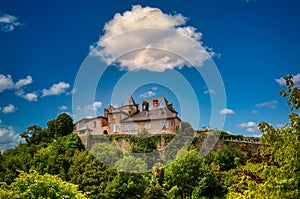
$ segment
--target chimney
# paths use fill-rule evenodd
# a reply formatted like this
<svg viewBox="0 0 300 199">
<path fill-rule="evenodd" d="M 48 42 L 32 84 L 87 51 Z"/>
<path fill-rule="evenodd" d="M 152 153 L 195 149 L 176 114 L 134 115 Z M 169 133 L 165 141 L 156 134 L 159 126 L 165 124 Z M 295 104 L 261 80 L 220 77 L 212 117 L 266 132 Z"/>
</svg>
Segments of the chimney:
<svg viewBox="0 0 300 199">
<path fill-rule="evenodd" d="M 104 117 L 107 118 L 108 118 L 108 113 L 109 111 L 106 107 L 104 110 Z"/>
</svg>

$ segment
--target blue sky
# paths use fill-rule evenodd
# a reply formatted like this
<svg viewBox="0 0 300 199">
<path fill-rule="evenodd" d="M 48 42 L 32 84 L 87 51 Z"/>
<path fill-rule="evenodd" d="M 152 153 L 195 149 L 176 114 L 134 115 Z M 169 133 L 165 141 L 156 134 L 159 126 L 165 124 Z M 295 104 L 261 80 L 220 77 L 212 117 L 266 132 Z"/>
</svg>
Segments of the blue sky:
<svg viewBox="0 0 300 199">
<path fill-rule="evenodd" d="M 80 68 L 95 45 L 118 48 L 121 42 L 116 45 L 100 43 L 99 39 L 113 35 L 115 29 L 121 26 L 114 16 L 118 12 L 122 17 L 124 12 L 135 13 L 132 9 L 132 5 L 140 5 L 140 12 L 147 6 L 158 9 L 163 17 L 170 16 L 165 22 L 173 21 L 175 24 L 169 26 L 174 29 L 181 28 L 195 34 L 190 36 L 202 47 L 208 47 L 215 65 L 219 71 L 225 88 L 227 105 L 217 110 L 220 116 L 226 115 L 226 121 L 223 129 L 236 134 L 253 135 L 260 135 L 255 126 L 261 121 L 266 121 L 278 126 L 286 123 L 289 109 L 278 95 L 279 91 L 284 88 L 278 79 L 288 74 L 294 75 L 296 80 L 300 82 L 298 55 L 300 51 L 300 18 L 299 13 L 300 5 L 299 1 L 285 0 L 234 0 L 166 1 L 133 1 L 123 0 L 106 2 L 93 0 L 88 2 L 84 1 L 15 1 L 1 0 L 0 5 L 0 141 L 1 148 L 14 144 L 18 134 L 25 130 L 28 125 L 37 124 L 45 127 L 45 123 L 62 112 L 72 113 L 75 108 L 72 102 L 72 94 L 77 91 L 73 87 Z M 211 105 L 210 96 L 217 98 L 219 93 L 216 89 L 208 87 L 196 68 L 184 66 L 176 67 L 172 61 L 179 61 L 174 58 L 165 63 L 165 67 L 170 63 L 172 69 L 165 70 L 155 65 L 149 66 L 157 74 L 170 71 L 177 72 L 187 79 L 193 89 L 199 104 L 201 119 L 198 127 L 209 125 Z M 120 79 L 125 76 L 126 72 L 133 70 L 137 63 L 132 63 L 132 58 L 138 56 L 133 53 L 125 55 L 119 66 L 109 66 L 100 80 L 93 103 L 80 106 L 81 110 L 86 109 L 92 110 L 101 115 L 104 107 L 113 102 L 119 103 L 111 99 L 113 90 Z M 181 109 L 179 95 L 184 96 L 186 91 L 174 94 L 170 88 L 157 82 L 153 82 L 136 88 L 132 94 L 138 103 L 146 97 L 156 97 L 164 95 L 171 101 L 177 109 Z M 163 24 L 163 20 L 155 19 L 153 23 Z M 109 21 L 114 22 L 111 26 L 103 27 Z M 153 50 L 151 58 L 158 58 Z M 116 96 L 120 99 L 126 99 L 128 96 Z M 140 72 L 144 71 L 148 66 L 144 66 Z M 140 32 L 136 37 L 143 36 Z M 126 90 L 126 83 L 122 88 Z M 128 46 L 135 44 L 129 42 Z M 121 38 L 123 42 L 127 39 Z"/>
</svg>

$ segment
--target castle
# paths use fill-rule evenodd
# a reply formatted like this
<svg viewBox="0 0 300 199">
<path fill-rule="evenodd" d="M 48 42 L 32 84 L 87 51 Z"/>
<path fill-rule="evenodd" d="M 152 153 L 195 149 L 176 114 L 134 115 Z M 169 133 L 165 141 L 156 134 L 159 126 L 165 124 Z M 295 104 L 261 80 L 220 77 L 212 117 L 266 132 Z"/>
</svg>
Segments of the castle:
<svg viewBox="0 0 300 199">
<path fill-rule="evenodd" d="M 107 108 L 104 109 L 104 116 L 100 116 L 92 118 L 84 118 L 78 121 L 74 125 L 74 130 L 78 132 L 79 136 L 88 135 L 113 134 L 138 134 L 140 130 L 144 128 L 151 134 L 175 134 L 180 127 L 181 123 L 181 119 L 177 116 L 178 112 L 173 108 L 172 103 L 168 102 L 165 97 L 160 97 L 142 101 L 140 103 L 136 103 L 131 95 L 129 98 L 119 107 L 115 107 L 111 105 Z"/>
</svg>

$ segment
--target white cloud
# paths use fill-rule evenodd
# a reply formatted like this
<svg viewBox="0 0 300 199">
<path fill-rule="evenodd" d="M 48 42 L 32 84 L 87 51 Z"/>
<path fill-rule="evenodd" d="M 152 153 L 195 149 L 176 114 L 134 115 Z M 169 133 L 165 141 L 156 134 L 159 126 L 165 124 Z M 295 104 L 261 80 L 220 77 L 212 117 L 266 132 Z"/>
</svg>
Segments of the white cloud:
<svg viewBox="0 0 300 199">
<path fill-rule="evenodd" d="M 13 89 L 15 86 L 13 81 L 11 77 L 11 75 L 6 75 L 8 76 L 1 74 L 0 75 L 0 92 L 3 92 L 4 90 Z"/>
<path fill-rule="evenodd" d="M 140 98 L 146 98 L 151 97 L 156 95 L 156 93 L 152 91 L 147 91 L 139 95 Z"/>
<path fill-rule="evenodd" d="M 257 109 L 258 108 L 265 107 L 272 108 L 272 109 L 276 108 L 276 104 L 279 102 L 276 100 L 271 100 L 273 101 L 262 102 L 264 103 L 256 104 Z"/>
<path fill-rule="evenodd" d="M 233 115 L 234 113 L 235 112 L 231 109 L 223 108 L 225 109 L 220 110 L 220 112 L 219 113 L 223 115 Z"/>
<path fill-rule="evenodd" d="M 38 94 L 34 92 L 25 94 L 23 90 L 22 89 L 15 92 L 16 95 L 25 99 L 29 101 L 38 101 Z"/>
<path fill-rule="evenodd" d="M 16 95 L 25 99 L 29 101 L 38 101 L 38 94 L 35 92 L 25 94 L 23 90 L 21 89 L 22 90 L 17 90 L 15 93 Z"/>
<path fill-rule="evenodd" d="M 14 82 L 11 76 L 11 75 L 7 74 L 9 75 L 0 74 L 0 93 L 6 90 L 17 89 L 19 89 L 23 87 L 32 83 L 32 78 L 31 76 L 27 76 L 25 79 L 19 79 L 15 84 Z"/>
<path fill-rule="evenodd" d="M 97 102 L 97 101 L 93 103 L 92 106 L 93 110 L 95 111 L 100 108 L 102 107 L 102 103 L 101 102 Z"/>
<path fill-rule="evenodd" d="M 74 87 L 72 90 L 66 93 L 66 95 L 72 95 L 76 93 L 77 91 L 76 87 L 75 89 Z"/>
<path fill-rule="evenodd" d="M 300 73 L 296 74 L 298 75 L 293 75 L 293 81 L 296 86 L 300 87 Z M 275 79 L 278 84 L 282 86 L 286 85 L 284 77 L 282 77 L 278 79 Z"/>
<path fill-rule="evenodd" d="M 238 125 L 238 127 L 245 129 L 246 131 L 250 133 L 254 133 L 258 132 L 257 124 L 255 122 L 251 121 L 247 122 L 245 122 Z"/>
<path fill-rule="evenodd" d="M 66 90 L 71 86 L 67 83 L 63 82 L 58 82 L 60 83 L 54 84 L 52 85 L 50 89 L 43 89 L 42 92 L 42 97 L 55 95 L 59 95 L 66 92 Z"/>
<path fill-rule="evenodd" d="M 68 109 L 67 106 L 63 105 L 61 106 L 60 107 L 59 105 L 58 110 L 67 110 Z"/>
<path fill-rule="evenodd" d="M 246 128 L 246 131 L 250 133 L 254 133 L 258 131 L 257 127 L 252 127 L 250 128 Z"/>
<path fill-rule="evenodd" d="M 248 128 L 255 127 L 258 125 L 254 122 L 252 121 L 248 121 L 250 122 L 247 122 L 239 124 L 239 127 L 244 128 Z"/>
<path fill-rule="evenodd" d="M 204 91 L 204 94 L 216 94 L 216 91 L 212 89 L 208 89 Z"/>
<path fill-rule="evenodd" d="M 151 88 L 153 89 L 151 90 L 155 91 L 159 89 L 155 86 Z"/>
<path fill-rule="evenodd" d="M 21 79 L 16 82 L 15 86 L 16 88 L 20 88 L 27 85 L 31 84 L 33 81 L 31 76 L 27 76 L 25 79 Z"/>
<path fill-rule="evenodd" d="M 15 112 L 17 109 L 13 104 L 10 104 L 2 108 L 2 111 L 4 114 L 11 113 Z"/>
<path fill-rule="evenodd" d="M 100 108 L 102 107 L 102 103 L 98 101 L 96 101 L 91 104 L 89 104 L 83 107 L 81 106 L 77 106 L 76 109 L 77 111 L 81 111 L 83 113 L 91 113 L 91 111 L 96 111 Z"/>
<path fill-rule="evenodd" d="M 28 93 L 24 95 L 24 99 L 28 100 L 29 101 L 37 101 L 38 96 L 37 95 L 36 93 Z"/>
<path fill-rule="evenodd" d="M 0 31 L 7 32 L 13 31 L 15 28 L 21 25 L 21 23 L 19 22 L 17 17 L 3 13 L 0 10 Z"/>
<path fill-rule="evenodd" d="M 105 33 L 94 46 L 90 46 L 91 55 L 99 56 L 108 64 L 114 61 L 123 69 L 127 69 L 131 71 L 144 69 L 148 70 L 161 72 L 167 69 L 172 69 L 176 67 L 191 66 L 190 62 L 195 66 L 202 66 L 203 62 L 213 56 L 214 52 L 208 50 L 201 41 L 202 33 L 196 31 L 195 27 L 186 26 L 187 18 L 179 14 L 165 14 L 159 8 L 145 7 L 138 5 L 134 5 L 131 10 L 122 13 L 117 13 L 112 20 L 106 23 L 104 29 Z M 189 55 L 191 60 L 187 61 L 181 58 L 182 54 Z M 173 52 L 182 52 L 180 56 L 175 53 L 167 52 L 165 49 L 172 49 Z M 126 52 L 128 53 L 120 57 L 121 52 Z M 187 39 L 194 41 L 187 44 Z"/>
<path fill-rule="evenodd" d="M 3 151 L 9 148 L 11 148 L 15 146 L 19 143 L 20 139 L 19 135 L 17 134 L 12 126 L 5 126 L 1 121 L 0 124 L 0 151 Z"/>
</svg>

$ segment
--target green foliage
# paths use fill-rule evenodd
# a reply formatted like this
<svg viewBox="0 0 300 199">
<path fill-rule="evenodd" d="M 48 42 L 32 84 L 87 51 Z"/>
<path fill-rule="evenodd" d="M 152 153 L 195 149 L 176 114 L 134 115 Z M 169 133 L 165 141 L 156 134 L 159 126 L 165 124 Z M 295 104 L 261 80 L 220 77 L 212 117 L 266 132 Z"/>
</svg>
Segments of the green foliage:
<svg viewBox="0 0 300 199">
<path fill-rule="evenodd" d="M 53 199 L 60 198 L 65 198 L 84 199 L 86 198 L 78 189 L 76 185 L 66 182 L 57 176 L 53 176 L 48 174 L 43 175 L 39 175 L 36 171 L 31 170 L 29 174 L 22 171 L 20 174 L 12 184 L 8 186 L 5 182 L 0 185 L 0 196 L 5 199 L 16 198 L 24 199 L 31 198 L 49 198 Z"/>
<path fill-rule="evenodd" d="M 163 187 L 160 185 L 152 185 L 146 190 L 145 191 L 143 198 L 144 199 L 165 199 L 166 197 L 164 193 Z"/>
<path fill-rule="evenodd" d="M 169 190 L 167 191 L 166 195 L 168 199 L 178 199 L 179 197 L 179 189 L 176 185 L 174 186 Z"/>
<path fill-rule="evenodd" d="M 291 105 L 291 111 L 295 110 L 299 113 L 292 112 L 288 115 L 290 122 L 283 127 L 278 129 L 275 128 L 271 125 L 265 122 L 259 123 L 259 128 L 263 133 L 262 139 L 263 146 L 261 152 L 262 156 L 264 157 L 261 162 L 255 165 L 248 163 L 245 167 L 243 174 L 238 173 L 239 182 L 230 186 L 229 198 L 259 198 L 264 197 L 277 199 L 278 198 L 283 198 L 287 199 L 291 198 L 300 198 L 299 186 L 300 182 L 300 119 L 299 115 L 300 101 L 300 92 L 299 88 L 295 86 L 292 80 L 292 76 L 285 77 L 287 89 L 280 92 L 281 97 L 288 97 L 287 105 Z"/>
<path fill-rule="evenodd" d="M 246 154 L 239 150 L 240 149 L 235 148 L 230 144 L 228 145 L 227 145 L 223 148 L 220 149 L 216 152 L 211 153 L 213 154 L 208 155 L 209 162 L 212 163 L 212 162 L 217 165 L 219 166 L 221 171 L 227 171 L 231 169 L 236 168 L 236 166 L 241 164 L 245 164 L 245 162 Z"/>
<path fill-rule="evenodd" d="M 65 113 L 61 113 L 56 119 L 53 119 L 47 122 L 48 132 L 56 138 L 63 136 L 65 136 L 73 132 L 73 120 L 71 116 Z"/>
<path fill-rule="evenodd" d="M 42 148 L 38 151 L 35 154 L 32 161 L 32 168 L 40 173 L 44 174 L 47 173 L 55 175 L 59 174 L 65 180 L 67 180 L 68 172 L 73 160 L 72 158 L 76 150 L 82 151 L 85 148 L 76 134 L 70 134 L 64 137 L 59 137 L 56 141 L 49 144 L 46 148 Z"/>
<path fill-rule="evenodd" d="M 105 197 L 108 198 L 114 198 L 118 199 L 120 198 L 124 199 L 131 198 L 142 198 L 144 194 L 146 188 L 148 184 L 148 178 L 147 174 L 133 173 L 117 172 L 116 176 L 114 178 L 111 182 L 109 182 L 105 190 Z"/>
<path fill-rule="evenodd" d="M 135 157 L 131 155 L 125 155 L 123 158 L 118 160 L 115 165 L 115 168 L 121 171 L 129 172 L 134 173 L 144 173 L 146 170 L 147 172 L 147 165 L 145 161 L 143 159 Z"/>
<path fill-rule="evenodd" d="M 27 128 L 25 132 L 21 133 L 20 136 L 30 145 L 32 144 L 37 145 L 41 143 L 49 142 L 53 140 L 53 135 L 49 132 L 43 129 L 39 126 L 35 125 L 32 125 Z"/>
<path fill-rule="evenodd" d="M 116 161 L 120 159 L 122 156 L 122 152 L 116 148 L 116 146 L 110 143 L 107 143 L 103 142 L 101 143 L 96 143 L 92 146 L 91 153 L 94 157 L 95 157 L 100 161 L 108 165 L 115 165 Z"/>
<path fill-rule="evenodd" d="M 114 178 L 112 177 L 116 175 L 114 170 L 110 169 L 105 165 L 101 163 L 97 160 L 90 154 L 86 151 L 78 152 L 80 151 L 75 151 L 73 158 L 73 162 L 68 172 L 68 177 L 72 183 L 79 185 L 79 189 L 84 192 L 85 192 L 89 199 L 100 198 L 104 198 L 104 191 L 108 183 Z"/>
<path fill-rule="evenodd" d="M 0 182 L 6 182 L 9 184 L 13 183 L 14 178 L 18 176 L 19 173 L 18 170 L 22 170 L 28 172 L 31 167 L 32 159 L 35 153 L 38 148 L 38 146 L 34 145 L 29 145 L 21 143 L 16 148 L 7 150 L 3 152 L 2 158 L 3 162 L 0 162 L 2 169 L 0 169 Z"/>
<path fill-rule="evenodd" d="M 171 190 L 175 186 L 177 187 L 182 198 L 187 197 L 191 197 L 194 191 L 194 195 L 198 194 L 198 196 L 206 196 L 210 197 L 219 194 L 220 189 L 218 190 L 217 180 L 215 176 L 212 171 L 207 164 L 205 164 L 204 160 L 200 158 L 197 151 L 193 149 L 189 150 L 185 150 L 181 151 L 175 161 L 173 162 L 165 168 L 165 181 L 164 185 L 167 190 Z"/>
</svg>

